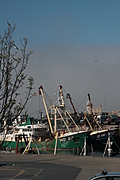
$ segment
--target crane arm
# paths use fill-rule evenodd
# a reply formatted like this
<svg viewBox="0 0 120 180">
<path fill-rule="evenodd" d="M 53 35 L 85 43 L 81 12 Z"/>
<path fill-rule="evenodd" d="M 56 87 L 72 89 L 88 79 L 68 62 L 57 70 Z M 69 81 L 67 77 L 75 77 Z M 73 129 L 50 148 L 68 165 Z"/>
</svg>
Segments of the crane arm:
<svg viewBox="0 0 120 180">
<path fill-rule="evenodd" d="M 46 104 L 44 97 L 43 91 L 43 87 L 41 86 L 40 85 L 39 89 L 42 96 L 43 101 L 45 109 L 47 115 L 48 121 L 50 128 L 52 134 L 53 134 L 53 130 L 50 119 L 49 115 Z"/>
</svg>

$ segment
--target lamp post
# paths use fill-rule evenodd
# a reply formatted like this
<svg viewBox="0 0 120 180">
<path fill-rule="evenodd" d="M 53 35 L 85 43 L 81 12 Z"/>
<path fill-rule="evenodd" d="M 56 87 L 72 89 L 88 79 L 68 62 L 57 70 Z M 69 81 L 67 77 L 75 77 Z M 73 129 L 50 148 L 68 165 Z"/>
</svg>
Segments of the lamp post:
<svg viewBox="0 0 120 180">
<path fill-rule="evenodd" d="M 105 116 L 106 114 L 106 92 L 105 94 Z"/>
</svg>

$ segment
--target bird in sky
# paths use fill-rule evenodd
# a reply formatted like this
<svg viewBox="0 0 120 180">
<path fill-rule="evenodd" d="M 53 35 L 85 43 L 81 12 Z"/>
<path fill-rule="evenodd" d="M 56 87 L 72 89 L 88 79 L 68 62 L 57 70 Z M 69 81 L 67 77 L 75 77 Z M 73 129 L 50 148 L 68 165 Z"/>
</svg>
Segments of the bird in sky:
<svg viewBox="0 0 120 180">
<path fill-rule="evenodd" d="M 99 60 L 95 60 L 95 62 L 93 63 L 95 63 Z"/>
</svg>

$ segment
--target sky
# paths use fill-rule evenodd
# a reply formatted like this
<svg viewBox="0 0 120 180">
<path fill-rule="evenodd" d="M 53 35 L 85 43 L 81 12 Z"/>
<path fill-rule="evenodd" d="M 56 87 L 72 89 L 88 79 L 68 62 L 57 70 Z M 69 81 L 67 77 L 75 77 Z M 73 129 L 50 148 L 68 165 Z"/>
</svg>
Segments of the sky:
<svg viewBox="0 0 120 180">
<path fill-rule="evenodd" d="M 77 102 L 80 106 L 80 111 L 85 111 L 85 105 L 86 99 L 84 99 L 89 92 L 92 99 L 93 107 L 99 107 L 102 105 L 104 111 L 120 110 L 120 32 L 120 0 L 0 0 L 0 33 L 2 36 L 4 31 L 7 27 L 7 20 L 12 26 L 16 23 L 16 29 L 14 33 L 14 39 L 18 47 L 20 47 L 20 40 L 25 36 L 28 40 L 28 45 L 27 49 L 34 52 L 31 56 L 28 64 L 27 71 L 28 76 L 33 76 L 35 81 L 34 87 L 34 91 L 37 92 L 40 85 L 42 85 L 48 95 L 52 98 L 57 88 L 62 85 L 66 92 L 69 92 L 73 100 Z M 38 96 L 26 106 L 28 113 L 32 116 L 38 116 L 39 110 L 39 98 Z"/>
</svg>

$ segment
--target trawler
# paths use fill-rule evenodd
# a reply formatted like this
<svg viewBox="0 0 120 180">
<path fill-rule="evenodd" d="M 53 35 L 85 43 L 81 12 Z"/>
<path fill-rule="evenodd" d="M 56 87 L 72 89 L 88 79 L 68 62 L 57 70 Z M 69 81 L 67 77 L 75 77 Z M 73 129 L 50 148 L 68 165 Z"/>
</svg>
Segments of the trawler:
<svg viewBox="0 0 120 180">
<path fill-rule="evenodd" d="M 0 135 L 1 149 L 5 149 L 16 150 L 16 153 L 21 152 L 21 148 L 23 150 L 22 152 L 24 153 L 30 150 L 34 152 L 41 153 L 54 153 L 54 154 L 58 153 L 73 154 L 73 151 L 82 154 L 86 155 L 86 140 L 89 136 L 91 131 L 87 129 L 83 130 L 80 130 L 80 129 L 65 107 L 65 103 L 62 88 L 61 84 L 59 87 L 59 93 L 58 104 L 51 103 L 51 105 L 49 108 L 50 112 L 48 112 L 48 110 L 45 99 L 45 92 L 42 86 L 39 87 L 39 95 L 41 95 L 46 113 L 47 123 L 48 126 L 40 124 L 35 125 L 31 124 L 32 125 L 25 124 L 19 125 L 15 127 L 13 131 L 7 133 L 5 132 Z M 71 126 L 72 123 L 72 128 Z"/>
<path fill-rule="evenodd" d="M 94 152 L 98 152 L 103 153 L 107 146 L 108 141 L 110 138 L 111 142 L 109 144 L 110 149 L 111 147 L 111 153 L 113 152 L 117 152 L 119 151 L 119 147 L 116 142 L 117 141 L 118 143 L 119 135 L 119 130 L 118 126 L 111 126 L 101 127 L 101 126 L 98 121 L 94 118 L 92 110 L 92 104 L 90 94 L 88 94 L 87 110 L 87 114 L 85 115 L 85 119 L 87 123 L 91 130 L 91 132 L 89 138 L 87 140 L 87 145 L 89 148 L 90 149 L 94 150 Z"/>
</svg>

